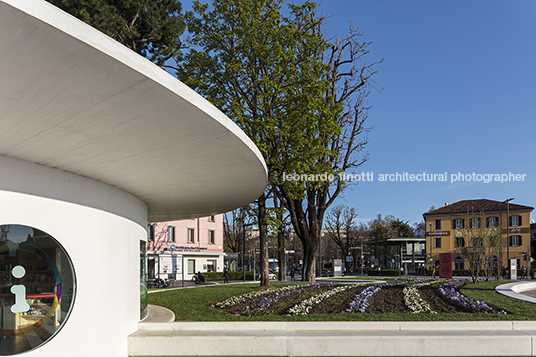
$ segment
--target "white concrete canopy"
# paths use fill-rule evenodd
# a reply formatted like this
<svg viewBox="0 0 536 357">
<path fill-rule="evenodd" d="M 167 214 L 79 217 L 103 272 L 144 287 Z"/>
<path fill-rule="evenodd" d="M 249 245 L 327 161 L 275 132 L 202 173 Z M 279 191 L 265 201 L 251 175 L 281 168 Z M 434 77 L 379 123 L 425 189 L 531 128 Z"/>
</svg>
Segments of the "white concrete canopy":
<svg viewBox="0 0 536 357">
<path fill-rule="evenodd" d="M 224 212 L 252 201 L 262 193 L 267 181 L 267 170 L 261 155 L 253 143 L 234 123 L 207 101 L 157 66 L 94 29 L 42 0 L 0 0 L 0 155 L 63 170 L 111 185 L 132 194 L 148 205 L 149 222 L 189 218 Z"/>
</svg>

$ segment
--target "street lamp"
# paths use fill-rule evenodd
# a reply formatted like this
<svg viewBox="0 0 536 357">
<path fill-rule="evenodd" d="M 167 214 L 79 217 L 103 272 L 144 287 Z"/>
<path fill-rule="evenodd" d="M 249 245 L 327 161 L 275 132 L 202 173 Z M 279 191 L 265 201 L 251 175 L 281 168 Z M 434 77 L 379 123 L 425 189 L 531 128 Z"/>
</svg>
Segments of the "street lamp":
<svg viewBox="0 0 536 357">
<path fill-rule="evenodd" d="M 430 246 L 430 261 L 432 272 L 434 268 L 435 267 L 433 259 L 433 253 L 432 228 L 432 224 L 429 224 L 429 228 Z"/>
<path fill-rule="evenodd" d="M 245 254 L 246 236 L 246 227 L 248 226 L 250 226 L 254 225 L 252 223 L 248 223 L 243 225 L 243 237 L 242 256 L 242 265 L 243 275 L 243 279 L 244 283 L 246 281 L 245 262 Z"/>
<path fill-rule="evenodd" d="M 514 200 L 514 198 L 510 198 L 502 202 L 507 204 L 507 265 L 510 277 L 511 279 L 512 275 L 510 263 L 510 257 L 509 250 L 510 240 L 509 221 L 509 202 L 512 200 Z"/>
</svg>

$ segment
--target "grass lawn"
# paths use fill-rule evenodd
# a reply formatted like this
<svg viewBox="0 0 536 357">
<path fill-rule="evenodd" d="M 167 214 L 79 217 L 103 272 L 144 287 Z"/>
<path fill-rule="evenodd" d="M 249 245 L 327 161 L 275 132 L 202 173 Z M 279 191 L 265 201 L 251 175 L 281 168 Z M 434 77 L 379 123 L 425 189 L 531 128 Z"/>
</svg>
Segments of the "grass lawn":
<svg viewBox="0 0 536 357">
<path fill-rule="evenodd" d="M 174 312 L 177 321 L 463 321 L 498 320 L 536 320 L 536 304 L 513 299 L 500 294 L 495 291 L 495 286 L 506 283 L 502 281 L 490 281 L 467 285 L 459 291 L 465 295 L 485 302 L 493 307 L 507 311 L 507 315 L 477 313 L 429 314 L 396 313 L 374 314 L 367 313 L 284 316 L 260 316 L 256 317 L 236 316 L 218 310 L 206 305 L 232 296 L 254 291 L 259 288 L 259 283 L 241 284 L 230 284 L 171 290 L 148 294 L 148 303 L 165 307 Z M 277 287 L 292 284 L 272 282 L 272 286 Z"/>
</svg>

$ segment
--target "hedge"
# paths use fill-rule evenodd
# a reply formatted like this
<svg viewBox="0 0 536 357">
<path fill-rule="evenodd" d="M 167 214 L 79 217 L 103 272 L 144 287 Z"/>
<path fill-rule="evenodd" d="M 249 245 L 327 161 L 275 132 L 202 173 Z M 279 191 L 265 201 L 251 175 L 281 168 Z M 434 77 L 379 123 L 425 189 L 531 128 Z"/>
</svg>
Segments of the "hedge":
<svg viewBox="0 0 536 357">
<path fill-rule="evenodd" d="M 452 276 L 471 276 L 471 274 L 469 270 L 452 270 Z M 427 276 L 431 276 L 432 275 L 432 271 L 430 268 L 426 273 Z M 439 276 L 439 269 L 436 269 L 436 276 Z"/>
<path fill-rule="evenodd" d="M 202 273 L 205 277 L 207 281 L 223 281 L 224 279 L 224 273 L 222 272 L 204 272 L 206 273 Z M 241 271 L 230 271 L 229 274 L 229 280 L 243 280 L 244 273 Z M 246 271 L 246 280 L 253 280 L 253 272 L 251 271 Z"/>
<path fill-rule="evenodd" d="M 369 269 L 368 271 L 368 275 L 371 276 L 399 276 L 401 275 L 401 271 L 399 270 L 379 270 L 373 269 L 375 270 Z"/>
</svg>

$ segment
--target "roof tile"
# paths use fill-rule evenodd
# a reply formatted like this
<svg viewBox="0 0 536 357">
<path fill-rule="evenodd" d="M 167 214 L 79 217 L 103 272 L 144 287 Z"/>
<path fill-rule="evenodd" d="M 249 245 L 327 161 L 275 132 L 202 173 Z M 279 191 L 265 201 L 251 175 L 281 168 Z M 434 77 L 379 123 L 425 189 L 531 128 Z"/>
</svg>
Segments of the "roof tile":
<svg viewBox="0 0 536 357">
<path fill-rule="evenodd" d="M 486 212 L 507 211 L 507 203 L 503 202 L 486 199 L 473 199 L 471 200 L 462 200 L 424 213 L 423 216 L 430 215 L 436 215 L 460 213 L 475 212 L 475 213 Z M 533 207 L 510 203 L 509 208 L 510 211 L 527 210 L 533 210 Z"/>
</svg>

